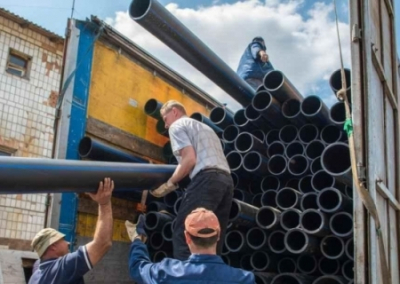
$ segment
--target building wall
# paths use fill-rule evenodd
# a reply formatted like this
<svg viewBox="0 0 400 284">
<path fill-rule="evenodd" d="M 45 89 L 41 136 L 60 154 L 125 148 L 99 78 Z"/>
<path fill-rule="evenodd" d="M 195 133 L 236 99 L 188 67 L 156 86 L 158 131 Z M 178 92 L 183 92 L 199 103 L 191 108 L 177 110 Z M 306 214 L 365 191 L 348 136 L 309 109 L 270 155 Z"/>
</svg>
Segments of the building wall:
<svg viewBox="0 0 400 284">
<path fill-rule="evenodd" d="M 19 25 L 0 16 L 0 152 L 7 152 L 14 156 L 47 158 L 51 157 L 53 142 L 53 126 L 55 115 L 55 106 L 58 96 L 63 50 L 63 44 L 53 42 L 42 35 L 27 28 L 23 28 Z M 29 249 L 29 244 L 34 234 L 44 227 L 46 194 L 15 194 L 13 195 L 0 195 L 0 245 L 4 245 L 10 249 Z M 5 71 L 10 47 L 32 58 L 29 79 L 20 78 Z M 25 244 L 21 246 L 21 242 L 14 242 L 19 239 Z"/>
</svg>

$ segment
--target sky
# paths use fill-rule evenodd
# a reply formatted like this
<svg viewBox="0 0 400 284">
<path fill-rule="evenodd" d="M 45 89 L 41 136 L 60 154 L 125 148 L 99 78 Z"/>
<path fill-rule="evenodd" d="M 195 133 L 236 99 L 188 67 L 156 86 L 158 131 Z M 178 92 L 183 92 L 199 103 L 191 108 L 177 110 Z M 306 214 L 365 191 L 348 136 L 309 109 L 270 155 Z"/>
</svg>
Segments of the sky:
<svg viewBox="0 0 400 284">
<path fill-rule="evenodd" d="M 261 36 L 265 39 L 270 59 L 275 68 L 281 70 L 304 96 L 319 95 L 329 107 L 337 100 L 329 87 L 329 76 L 340 67 L 332 0 L 164 0 L 159 0 L 162 4 L 235 71 L 241 55 L 248 44 L 254 36 Z M 233 110 L 238 110 L 241 106 L 217 86 L 130 18 L 127 12 L 131 0 L 75 0 L 74 18 L 83 19 L 95 15 L 104 20 L 144 49 L 202 89 Z M 9 10 L 63 37 L 67 20 L 71 15 L 72 0 L 36 0 L 28 2 L 24 0 L 0 0 L 0 6 Z M 341 35 L 345 65 L 350 66 L 350 36 L 348 0 L 337 0 L 340 23 L 339 28 Z M 398 46 L 397 50 L 400 55 L 400 15 L 396 23 Z M 395 7 L 397 16 L 400 14 L 400 4 Z"/>
</svg>

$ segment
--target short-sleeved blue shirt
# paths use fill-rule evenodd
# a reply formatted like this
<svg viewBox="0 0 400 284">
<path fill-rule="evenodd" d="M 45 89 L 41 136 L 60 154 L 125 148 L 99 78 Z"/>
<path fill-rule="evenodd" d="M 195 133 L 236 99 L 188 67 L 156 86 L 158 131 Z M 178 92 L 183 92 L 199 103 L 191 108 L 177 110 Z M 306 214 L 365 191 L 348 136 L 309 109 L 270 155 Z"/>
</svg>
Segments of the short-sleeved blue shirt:
<svg viewBox="0 0 400 284">
<path fill-rule="evenodd" d="M 29 284 L 84 284 L 83 275 L 93 268 L 89 259 L 86 247 L 84 246 L 80 246 L 77 251 L 68 254 L 62 257 L 56 259 L 52 259 L 41 261 L 38 269 L 34 272 L 29 281 Z"/>
</svg>

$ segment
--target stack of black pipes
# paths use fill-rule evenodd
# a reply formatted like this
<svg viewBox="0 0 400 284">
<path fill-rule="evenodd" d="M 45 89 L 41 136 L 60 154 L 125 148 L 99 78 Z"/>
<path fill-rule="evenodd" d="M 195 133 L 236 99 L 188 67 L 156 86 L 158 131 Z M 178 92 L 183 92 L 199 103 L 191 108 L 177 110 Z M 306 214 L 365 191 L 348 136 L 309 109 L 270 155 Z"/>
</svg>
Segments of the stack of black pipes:
<svg viewBox="0 0 400 284">
<path fill-rule="evenodd" d="M 275 70 L 265 76 L 263 85 L 259 87 L 250 105 L 232 115 L 225 108 L 217 107 L 212 110 L 209 118 L 196 112 L 190 116 L 212 127 L 219 137 L 231 169 L 235 187 L 230 219 L 222 257 L 227 264 L 255 272 L 257 283 L 294 283 L 299 284 L 314 283 L 353 284 L 353 222 L 352 179 L 347 135 L 343 130 L 345 117 L 344 102 L 338 102 L 329 109 L 317 95 L 303 98 L 282 72 Z M 171 256 L 173 223 L 179 206 L 183 190 L 179 190 L 159 199 L 152 199 L 148 202 L 146 225 L 150 237 L 148 243 L 153 261 L 159 261 L 167 256 Z M 335 94 L 341 87 L 341 78 L 339 69 L 330 76 L 330 87 Z M 157 118 L 161 103 L 151 99 L 149 103 L 156 107 L 145 106 L 146 113 Z M 164 147 L 164 154 L 167 161 L 176 164 L 168 141 Z M 350 87 L 350 71 L 346 69 L 346 85 Z M 164 136 L 168 136 L 167 131 L 159 131 Z"/>
</svg>

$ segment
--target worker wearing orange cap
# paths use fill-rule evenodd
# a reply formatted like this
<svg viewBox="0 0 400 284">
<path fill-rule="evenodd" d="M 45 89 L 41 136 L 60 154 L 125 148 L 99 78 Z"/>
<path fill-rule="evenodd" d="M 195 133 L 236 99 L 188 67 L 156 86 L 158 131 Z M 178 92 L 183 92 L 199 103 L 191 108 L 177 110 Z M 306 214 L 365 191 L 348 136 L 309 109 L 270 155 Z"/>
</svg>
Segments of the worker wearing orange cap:
<svg viewBox="0 0 400 284">
<path fill-rule="evenodd" d="M 126 225 L 129 237 L 133 242 L 131 246 L 129 260 L 129 269 L 131 278 L 138 283 L 145 283 L 147 284 L 158 283 L 240 283 L 244 284 L 251 283 L 255 283 L 254 273 L 240 269 L 231 267 L 224 263 L 221 257 L 216 254 L 217 241 L 219 240 L 221 230 L 218 219 L 214 213 L 204 208 L 197 208 L 190 213 L 185 220 L 185 238 L 190 250 L 191 254 L 188 260 L 183 261 L 170 258 L 164 258 L 161 262 L 157 263 L 151 262 L 147 248 L 144 242 L 148 239 L 144 227 L 145 216 L 141 215 L 137 224 L 133 224 L 127 221 Z"/>
</svg>

